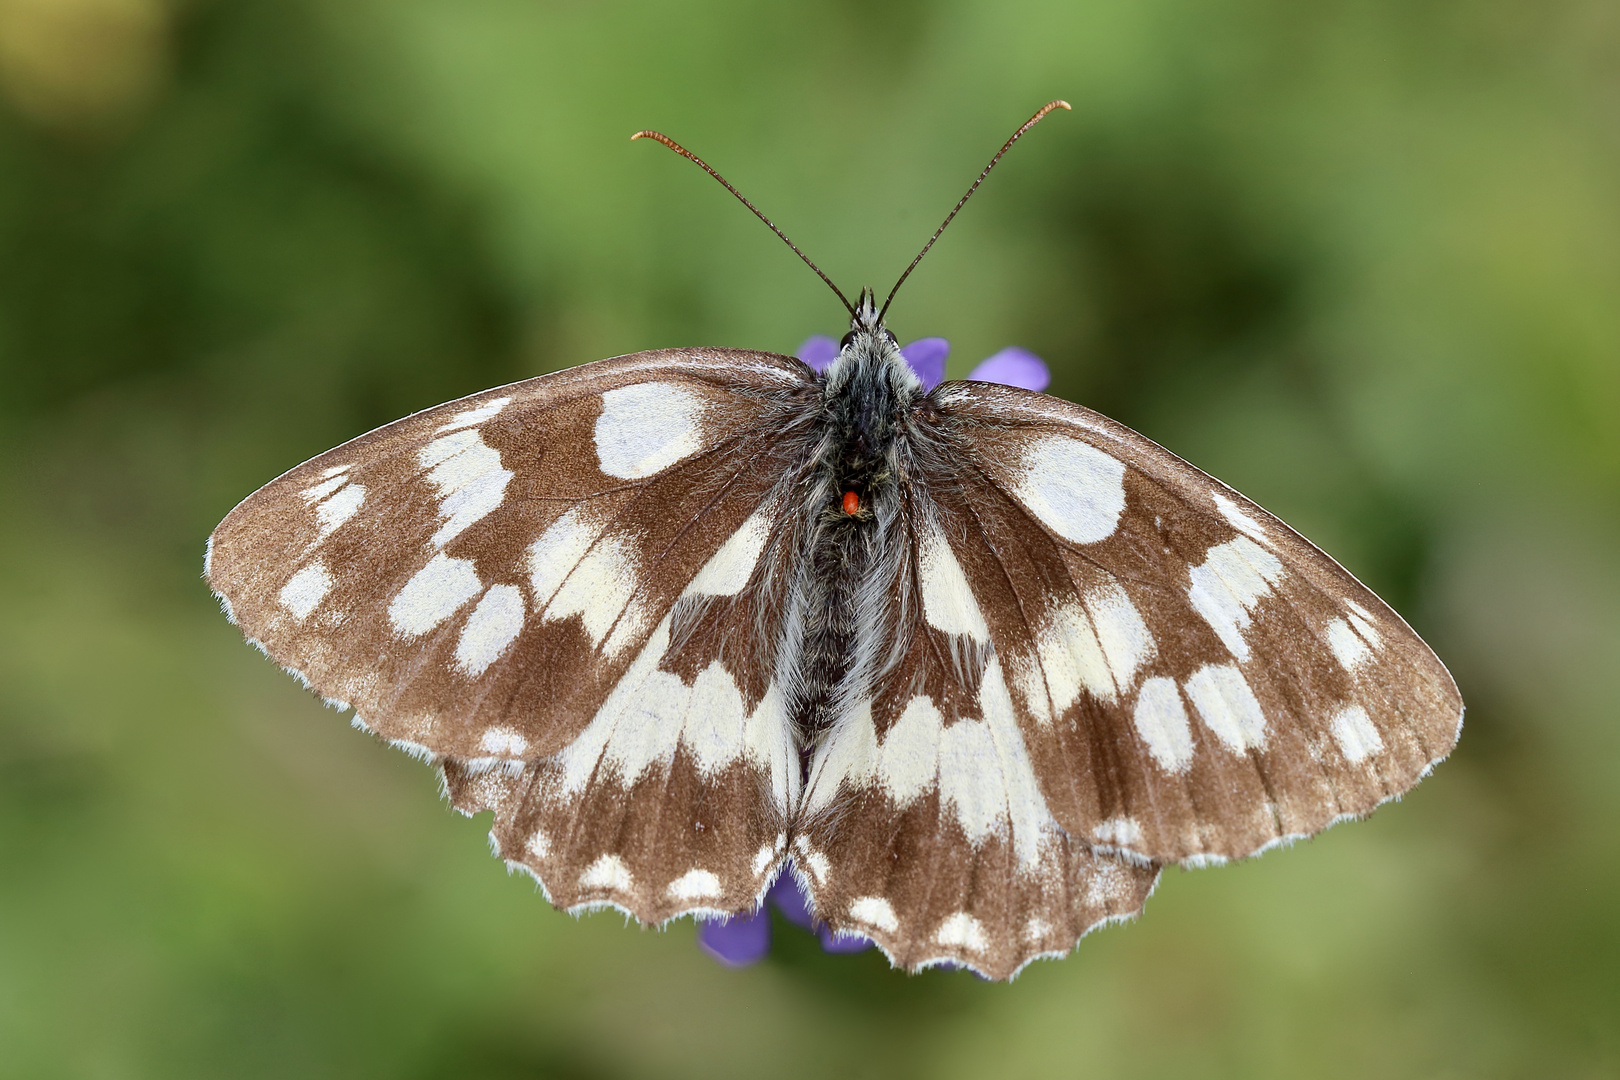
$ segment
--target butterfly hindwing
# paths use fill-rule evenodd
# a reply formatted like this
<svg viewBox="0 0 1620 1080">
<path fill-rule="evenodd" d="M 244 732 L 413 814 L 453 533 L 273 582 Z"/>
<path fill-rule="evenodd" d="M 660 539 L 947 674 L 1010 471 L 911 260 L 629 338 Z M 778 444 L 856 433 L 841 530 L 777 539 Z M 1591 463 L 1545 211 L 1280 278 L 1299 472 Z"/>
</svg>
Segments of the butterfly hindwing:
<svg viewBox="0 0 1620 1080">
<path fill-rule="evenodd" d="M 453 802 L 464 811 L 494 810 L 492 835 L 501 857 L 534 873 L 554 902 L 569 909 L 611 904 L 651 924 L 691 911 L 735 912 L 755 902 L 778 870 L 799 788 L 799 757 L 771 660 L 781 618 L 775 583 L 783 581 L 783 552 L 772 541 L 778 505 L 768 497 L 716 552 L 656 627 L 628 670 L 579 736 L 557 756 L 522 764 L 446 762 L 445 777 Z"/>
</svg>

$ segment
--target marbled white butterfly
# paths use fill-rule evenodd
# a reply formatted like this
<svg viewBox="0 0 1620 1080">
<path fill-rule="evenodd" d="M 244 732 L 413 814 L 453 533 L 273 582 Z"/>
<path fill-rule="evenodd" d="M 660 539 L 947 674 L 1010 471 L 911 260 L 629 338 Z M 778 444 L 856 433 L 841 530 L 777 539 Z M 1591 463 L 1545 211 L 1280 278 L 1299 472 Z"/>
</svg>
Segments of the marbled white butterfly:
<svg viewBox="0 0 1620 1080">
<path fill-rule="evenodd" d="M 668 349 L 603 360 L 475 395 L 401 419 L 298 466 L 241 502 L 210 537 L 206 576 L 232 619 L 272 657 L 366 728 L 437 765 L 457 809 L 494 812 L 493 839 L 502 858 L 533 873 L 553 903 L 570 911 L 611 905 L 646 923 L 748 912 L 788 864 L 829 928 L 867 936 L 907 970 L 947 961 L 1004 979 L 1035 957 L 1065 954 L 1090 927 L 1138 913 L 1163 867 L 1242 858 L 1366 812 L 1413 786 L 1457 741 L 1463 705 L 1448 671 L 1402 619 L 1335 562 L 1257 505 L 1137 433 L 1085 408 L 1042 394 L 988 383 L 946 382 L 927 392 L 902 358 L 872 293 L 863 289 L 836 361 L 821 374 L 785 355 L 717 348 Z"/>
</svg>

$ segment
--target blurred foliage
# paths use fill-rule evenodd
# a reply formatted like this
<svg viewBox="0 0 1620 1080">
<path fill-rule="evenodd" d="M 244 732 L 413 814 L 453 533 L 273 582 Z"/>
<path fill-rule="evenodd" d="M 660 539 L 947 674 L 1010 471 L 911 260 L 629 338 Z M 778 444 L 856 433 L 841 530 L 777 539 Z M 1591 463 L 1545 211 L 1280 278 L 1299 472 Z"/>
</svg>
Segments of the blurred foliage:
<svg viewBox="0 0 1620 1080">
<path fill-rule="evenodd" d="M 801 4 L 390 0 L 0 0 L 0 777 L 0 1076 L 604 1077 L 637 1075 L 1610 1076 L 1620 1073 L 1620 715 L 1620 9 L 1599 0 L 1283 4 L 1274 0 Z M 784 928 L 770 963 L 731 973 L 700 956 L 686 922 L 659 934 L 558 914 L 486 855 L 481 825 L 446 812 L 426 769 L 354 732 L 241 642 L 198 581 L 202 538 L 239 497 L 305 457 L 399 415 L 506 380 L 643 347 L 709 343 L 788 350 L 811 332 L 840 332 L 837 301 L 698 170 L 626 136 L 656 126 L 695 148 L 743 188 L 848 289 L 889 282 L 1007 131 L 1053 95 L 1075 103 L 1022 142 L 905 288 L 892 318 L 901 337 L 950 336 L 953 373 L 1011 342 L 1047 357 L 1059 392 L 1134 425 L 1289 519 L 1398 605 L 1454 668 L 1471 710 L 1460 750 L 1400 805 L 1255 863 L 1167 877 L 1144 916 L 1000 987 L 957 974 L 897 975 L 876 956 L 826 957 Z"/>
</svg>

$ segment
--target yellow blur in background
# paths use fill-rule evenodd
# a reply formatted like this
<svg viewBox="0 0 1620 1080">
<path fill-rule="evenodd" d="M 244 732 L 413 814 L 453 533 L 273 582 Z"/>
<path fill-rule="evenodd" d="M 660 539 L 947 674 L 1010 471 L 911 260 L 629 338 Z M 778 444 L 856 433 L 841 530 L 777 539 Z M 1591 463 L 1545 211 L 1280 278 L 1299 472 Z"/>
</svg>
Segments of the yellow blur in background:
<svg viewBox="0 0 1620 1080">
<path fill-rule="evenodd" d="M 1327 3 L 1149 0 L 755 4 L 486 0 L 0 0 L 0 1077 L 617 1077 L 622 1076 L 1609 1077 L 1620 1067 L 1620 98 L 1620 9 L 1599 0 Z M 878 955 L 828 956 L 783 924 L 766 964 L 729 972 L 697 952 L 690 921 L 657 932 L 558 913 L 487 854 L 484 823 L 450 813 L 429 770 L 353 730 L 240 640 L 200 582 L 202 539 L 238 498 L 304 458 L 405 413 L 510 380 L 640 348 L 708 344 L 790 351 L 810 333 L 842 333 L 838 301 L 708 177 L 629 133 L 657 127 L 704 155 L 790 233 L 846 291 L 889 284 L 1010 129 L 1054 96 L 1073 102 L 1020 143 L 905 287 L 889 320 L 901 338 L 950 337 L 952 375 L 1012 343 L 1046 358 L 1058 393 L 1125 421 L 1250 495 L 1322 545 L 1394 604 L 1451 665 L 1470 707 L 1460 748 L 1404 801 L 1287 850 L 1221 869 L 1168 873 L 1143 915 L 999 986 L 959 973 L 895 974 Z"/>
</svg>

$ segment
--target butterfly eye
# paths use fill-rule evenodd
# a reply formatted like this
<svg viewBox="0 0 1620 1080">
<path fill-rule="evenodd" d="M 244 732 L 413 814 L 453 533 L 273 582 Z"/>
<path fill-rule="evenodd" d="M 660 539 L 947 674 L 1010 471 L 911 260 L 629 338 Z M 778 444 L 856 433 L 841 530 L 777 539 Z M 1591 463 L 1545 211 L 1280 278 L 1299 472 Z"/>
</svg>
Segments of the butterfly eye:
<svg viewBox="0 0 1620 1080">
<path fill-rule="evenodd" d="M 844 335 L 839 344 L 840 352 L 848 348 L 853 342 L 855 335 L 854 331 L 850 331 Z"/>
</svg>

